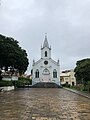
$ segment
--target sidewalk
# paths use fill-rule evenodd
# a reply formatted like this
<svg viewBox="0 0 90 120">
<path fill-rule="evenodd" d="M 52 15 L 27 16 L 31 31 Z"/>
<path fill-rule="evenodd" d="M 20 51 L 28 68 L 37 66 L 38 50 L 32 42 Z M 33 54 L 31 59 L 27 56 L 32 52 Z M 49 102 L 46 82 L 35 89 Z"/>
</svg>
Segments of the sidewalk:
<svg viewBox="0 0 90 120">
<path fill-rule="evenodd" d="M 65 88 L 63 89 L 65 89 L 72 92 L 80 95 L 90 99 L 90 93 L 86 93 L 79 91 L 68 88 L 63 87 Z"/>
</svg>

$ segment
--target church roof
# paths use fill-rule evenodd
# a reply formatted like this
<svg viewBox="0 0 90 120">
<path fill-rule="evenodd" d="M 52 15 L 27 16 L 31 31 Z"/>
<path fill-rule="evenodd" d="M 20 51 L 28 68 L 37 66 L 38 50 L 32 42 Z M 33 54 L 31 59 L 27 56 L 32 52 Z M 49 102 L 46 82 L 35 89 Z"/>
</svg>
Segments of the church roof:
<svg viewBox="0 0 90 120">
<path fill-rule="evenodd" d="M 49 48 L 48 40 L 47 39 L 47 35 L 45 33 L 45 40 L 43 45 L 43 49 L 44 47 L 48 47 Z"/>
</svg>

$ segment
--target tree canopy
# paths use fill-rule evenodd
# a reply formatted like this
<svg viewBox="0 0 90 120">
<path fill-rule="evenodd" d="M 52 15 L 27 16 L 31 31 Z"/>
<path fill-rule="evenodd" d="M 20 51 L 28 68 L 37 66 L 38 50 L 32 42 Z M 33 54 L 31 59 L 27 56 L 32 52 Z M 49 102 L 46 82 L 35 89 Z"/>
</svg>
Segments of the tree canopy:
<svg viewBox="0 0 90 120">
<path fill-rule="evenodd" d="M 19 42 L 18 41 L 13 39 L 14 38 L 3 36 L 4 35 L 0 35 L 0 68 L 5 67 L 6 69 L 11 66 L 15 68 L 16 69 L 18 69 L 19 73 L 24 73 L 27 69 L 29 63 L 28 60 L 26 50 L 22 49 L 19 45 Z"/>
<path fill-rule="evenodd" d="M 86 58 L 88 59 L 82 59 L 84 60 L 77 61 L 75 70 L 73 71 L 75 71 L 75 75 L 77 82 L 83 82 L 85 84 L 90 81 L 90 58 Z"/>
</svg>

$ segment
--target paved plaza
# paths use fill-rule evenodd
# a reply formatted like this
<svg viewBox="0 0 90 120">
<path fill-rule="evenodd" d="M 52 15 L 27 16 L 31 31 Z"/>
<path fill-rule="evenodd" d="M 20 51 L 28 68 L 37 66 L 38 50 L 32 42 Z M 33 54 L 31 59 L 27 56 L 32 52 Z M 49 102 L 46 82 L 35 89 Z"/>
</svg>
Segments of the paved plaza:
<svg viewBox="0 0 90 120">
<path fill-rule="evenodd" d="M 84 97 L 64 89 L 50 88 L 29 88 L 25 89 L 21 89 L 13 91 L 7 92 L 1 92 L 0 95 L 0 120 L 90 120 L 90 99 Z"/>
</svg>

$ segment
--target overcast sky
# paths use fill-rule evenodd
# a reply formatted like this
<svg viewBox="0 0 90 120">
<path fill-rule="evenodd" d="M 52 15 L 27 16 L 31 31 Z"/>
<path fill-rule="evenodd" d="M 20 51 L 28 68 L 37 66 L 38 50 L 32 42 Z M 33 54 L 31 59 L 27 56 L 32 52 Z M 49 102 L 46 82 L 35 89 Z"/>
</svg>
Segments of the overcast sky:
<svg viewBox="0 0 90 120">
<path fill-rule="evenodd" d="M 90 57 L 90 0 L 0 0 L 1 3 L 0 8 L 0 34 L 2 34 L 9 37 L 13 37 L 15 39 L 19 41 L 21 47 L 24 48 L 27 52 L 30 63 L 27 74 L 28 73 L 29 74 L 32 65 L 32 61 L 34 58 L 36 62 L 41 56 L 41 52 L 40 50 L 42 45 L 44 41 L 45 33 L 47 33 L 48 41 L 52 48 L 52 58 L 55 60 L 60 59 L 60 68 L 61 70 L 72 69 L 76 66 L 76 61 L 82 59 Z"/>
</svg>

